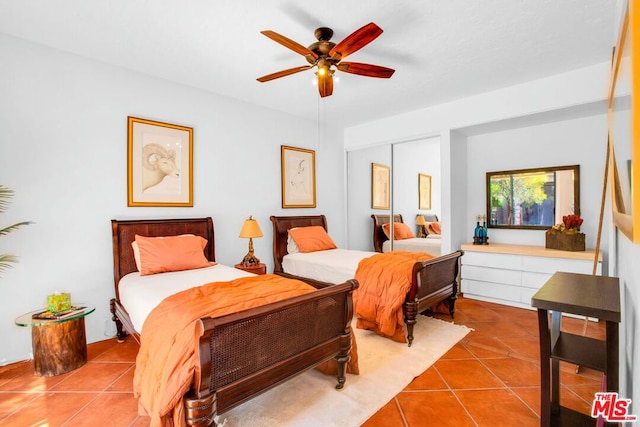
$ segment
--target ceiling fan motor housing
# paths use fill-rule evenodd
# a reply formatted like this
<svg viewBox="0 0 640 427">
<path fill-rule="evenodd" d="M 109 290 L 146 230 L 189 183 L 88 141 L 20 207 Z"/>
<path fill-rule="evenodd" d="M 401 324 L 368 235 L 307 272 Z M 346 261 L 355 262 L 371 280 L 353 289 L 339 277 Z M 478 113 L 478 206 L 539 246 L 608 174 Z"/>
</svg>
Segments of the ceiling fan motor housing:
<svg viewBox="0 0 640 427">
<path fill-rule="evenodd" d="M 315 65 L 323 58 L 328 65 L 333 65 L 339 61 L 332 60 L 329 56 L 329 53 L 336 43 L 329 41 L 333 35 L 333 30 L 327 27 L 321 27 L 314 30 L 314 35 L 318 41 L 308 46 L 308 49 L 316 54 L 318 58 L 308 55 L 304 56 L 310 64 Z"/>
</svg>

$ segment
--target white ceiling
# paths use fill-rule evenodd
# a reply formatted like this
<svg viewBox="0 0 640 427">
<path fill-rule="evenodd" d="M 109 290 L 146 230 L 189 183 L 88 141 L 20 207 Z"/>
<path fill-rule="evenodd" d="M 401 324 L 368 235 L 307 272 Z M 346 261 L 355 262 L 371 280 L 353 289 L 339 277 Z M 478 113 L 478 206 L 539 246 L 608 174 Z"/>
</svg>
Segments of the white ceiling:
<svg viewBox="0 0 640 427">
<path fill-rule="evenodd" d="M 321 116 L 339 126 L 347 126 L 428 106 L 610 60 L 614 40 L 613 33 L 616 0 L 329 0 L 310 2 L 282 0 L 0 0 L 0 32 L 155 76 L 315 120 Z M 370 21 L 384 29 L 383 35 L 349 57 L 349 61 L 370 63 L 396 69 L 395 74 L 387 80 L 340 73 L 332 96 L 321 99 L 312 83 L 314 75 L 310 70 L 265 83 L 256 82 L 257 77 L 284 69 L 308 64 L 303 57 L 260 34 L 260 30 L 272 30 L 307 46 L 315 41 L 313 30 L 321 25 L 334 29 L 333 41 L 337 42 Z"/>
</svg>

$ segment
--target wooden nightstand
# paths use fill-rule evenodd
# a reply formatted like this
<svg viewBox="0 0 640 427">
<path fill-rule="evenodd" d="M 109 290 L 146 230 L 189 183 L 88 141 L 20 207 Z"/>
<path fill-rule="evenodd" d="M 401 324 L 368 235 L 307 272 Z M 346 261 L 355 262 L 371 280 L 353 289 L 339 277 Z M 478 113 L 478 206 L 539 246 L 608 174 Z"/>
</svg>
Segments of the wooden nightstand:
<svg viewBox="0 0 640 427">
<path fill-rule="evenodd" d="M 246 266 L 241 263 L 234 265 L 235 268 L 239 269 L 256 274 L 261 275 L 267 274 L 266 273 L 266 265 L 262 263 L 257 264 L 252 266 Z"/>
</svg>

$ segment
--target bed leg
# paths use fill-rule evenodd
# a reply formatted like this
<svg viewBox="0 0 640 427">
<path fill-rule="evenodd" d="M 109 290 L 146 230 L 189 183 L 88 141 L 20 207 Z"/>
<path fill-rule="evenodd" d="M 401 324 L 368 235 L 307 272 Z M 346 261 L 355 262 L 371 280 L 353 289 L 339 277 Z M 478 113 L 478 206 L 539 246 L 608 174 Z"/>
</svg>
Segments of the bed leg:
<svg viewBox="0 0 640 427">
<path fill-rule="evenodd" d="M 415 302 L 406 302 L 403 307 L 405 321 L 407 328 L 407 336 L 408 346 L 411 346 L 414 338 L 413 334 L 414 326 L 416 322 L 418 304 Z"/>
<path fill-rule="evenodd" d="M 449 306 L 449 310 L 451 318 L 454 319 L 455 307 L 455 303 L 457 299 L 457 295 L 454 295 L 450 297 L 448 301 Z"/>
<path fill-rule="evenodd" d="M 199 399 L 192 394 L 184 397 L 183 402 L 184 402 L 186 425 L 192 427 L 200 427 L 217 426 L 216 418 L 217 410 L 217 404 L 216 395 L 215 393 Z"/>
<path fill-rule="evenodd" d="M 346 371 L 347 365 L 351 358 L 350 352 L 352 345 L 352 332 L 350 327 L 349 329 L 349 333 L 341 336 L 340 343 L 340 351 L 335 357 L 337 364 L 337 379 L 338 383 L 335 388 L 338 389 L 342 389 L 346 381 Z"/>
<path fill-rule="evenodd" d="M 115 323 L 116 324 L 117 336 L 117 341 L 121 343 L 125 341 L 126 337 L 126 333 L 124 330 L 122 322 L 119 319 L 116 314 L 115 299 L 111 299 L 110 302 L 110 310 L 112 314 L 112 319 Z"/>
<path fill-rule="evenodd" d="M 337 378 L 338 384 L 334 387 L 337 389 L 342 389 L 346 381 L 346 368 L 347 364 L 350 359 L 349 355 L 345 356 L 341 355 L 337 355 L 335 359 L 337 363 Z"/>
</svg>

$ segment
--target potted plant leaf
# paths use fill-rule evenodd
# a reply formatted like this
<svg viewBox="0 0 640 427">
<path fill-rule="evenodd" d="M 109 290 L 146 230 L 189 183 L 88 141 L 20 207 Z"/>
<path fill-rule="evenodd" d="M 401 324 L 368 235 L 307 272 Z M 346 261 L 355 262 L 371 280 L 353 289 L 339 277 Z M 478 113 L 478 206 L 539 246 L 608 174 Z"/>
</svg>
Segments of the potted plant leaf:
<svg viewBox="0 0 640 427">
<path fill-rule="evenodd" d="M 0 213 L 4 213 L 6 210 L 14 194 L 12 190 L 0 184 Z M 13 263 L 17 262 L 17 258 L 15 255 L 7 254 L 0 254 L 0 272 L 5 270 L 11 267 Z M 9 234 L 11 232 L 25 225 L 31 224 L 31 221 L 22 221 L 0 229 L 0 236 Z"/>
</svg>

